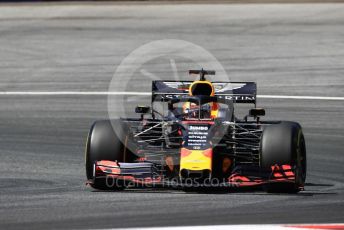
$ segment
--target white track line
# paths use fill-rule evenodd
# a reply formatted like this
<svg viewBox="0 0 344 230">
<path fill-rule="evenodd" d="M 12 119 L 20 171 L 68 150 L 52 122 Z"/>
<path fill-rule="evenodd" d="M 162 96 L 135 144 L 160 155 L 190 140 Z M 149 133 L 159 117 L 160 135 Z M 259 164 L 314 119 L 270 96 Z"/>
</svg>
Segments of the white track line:
<svg viewBox="0 0 344 230">
<path fill-rule="evenodd" d="M 344 100 L 344 97 L 331 97 L 313 96 L 298 96 L 280 95 L 257 95 L 257 98 L 261 98 L 276 99 L 290 99 L 307 100 L 342 100 L 340 101 Z"/>
<path fill-rule="evenodd" d="M 119 92 L 97 91 L 0 91 L 0 96 L 12 95 L 15 96 L 48 96 L 71 95 L 78 95 L 83 96 L 81 95 L 89 96 L 96 95 L 94 96 L 101 95 L 111 95 L 134 96 L 149 96 L 152 94 L 149 92 Z M 308 100 L 327 100 L 344 101 L 344 97 L 334 97 L 312 96 L 301 96 L 279 95 L 257 95 L 257 98 L 274 99 L 285 99 Z"/>
<path fill-rule="evenodd" d="M 0 91 L 0 95 L 12 95 L 17 96 L 26 95 L 30 96 L 53 95 L 51 96 L 60 95 L 109 95 L 125 95 L 129 96 L 134 95 L 134 96 L 141 95 L 151 95 L 151 93 L 149 92 L 118 92 L 98 91 Z"/>
<path fill-rule="evenodd" d="M 319 229 L 317 230 L 332 229 L 343 229 L 344 225 L 344 224 L 334 224 L 330 223 L 332 224 L 290 224 L 280 225 L 269 224 L 247 225 L 220 225 L 198 226 L 192 226 L 170 227 L 158 227 L 136 228 L 128 228 L 125 230 L 136 230 L 140 229 L 145 230 L 195 230 L 193 229 L 202 230 L 229 230 L 227 229 L 236 230 L 291 230 L 300 230 L 305 229 L 314 230 Z"/>
</svg>

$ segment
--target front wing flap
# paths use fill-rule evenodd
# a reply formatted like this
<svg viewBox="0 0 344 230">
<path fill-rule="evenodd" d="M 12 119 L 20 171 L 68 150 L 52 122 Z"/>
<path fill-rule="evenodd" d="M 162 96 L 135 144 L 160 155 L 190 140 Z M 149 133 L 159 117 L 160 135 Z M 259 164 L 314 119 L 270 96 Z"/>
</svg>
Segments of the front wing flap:
<svg viewBox="0 0 344 230">
<path fill-rule="evenodd" d="M 268 169 L 263 169 L 259 167 L 245 166 L 239 166 L 233 169 L 232 173 L 228 179 L 228 182 L 234 185 L 235 183 L 238 187 L 253 186 L 257 186 L 266 184 L 271 183 L 281 183 L 279 182 L 288 183 L 295 183 L 295 175 L 291 166 L 292 165 L 275 165 Z"/>
</svg>

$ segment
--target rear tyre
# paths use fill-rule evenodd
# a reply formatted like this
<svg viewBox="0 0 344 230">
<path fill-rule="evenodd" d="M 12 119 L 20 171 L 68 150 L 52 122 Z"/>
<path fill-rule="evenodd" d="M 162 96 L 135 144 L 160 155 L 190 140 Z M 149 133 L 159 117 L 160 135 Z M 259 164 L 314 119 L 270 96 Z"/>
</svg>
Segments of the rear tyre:
<svg viewBox="0 0 344 230">
<path fill-rule="evenodd" d="M 92 180 L 94 182 L 90 185 L 96 189 L 106 190 L 111 189 L 123 189 L 125 188 L 124 184 L 114 181 L 110 178 L 94 178 L 94 164 L 96 161 L 105 160 L 123 162 L 125 158 L 125 154 L 130 154 L 129 150 L 124 146 L 121 140 L 125 140 L 127 137 L 126 130 L 121 120 L 117 119 L 112 121 L 106 120 L 97 121 L 92 125 L 87 138 L 85 155 L 86 171 L 86 175 L 88 180 Z M 116 127 L 116 131 L 115 133 L 112 126 Z"/>
<path fill-rule="evenodd" d="M 295 122 L 282 122 L 279 124 L 275 124 L 268 126 L 264 129 L 261 141 L 261 167 L 266 168 L 270 168 L 274 165 L 291 165 L 293 171 L 295 175 L 295 179 L 294 183 L 281 183 L 277 182 L 266 185 L 267 192 L 290 193 L 295 193 L 299 192 L 301 187 L 304 185 L 306 177 L 306 151 L 305 140 L 303 135 L 301 126 Z"/>
</svg>

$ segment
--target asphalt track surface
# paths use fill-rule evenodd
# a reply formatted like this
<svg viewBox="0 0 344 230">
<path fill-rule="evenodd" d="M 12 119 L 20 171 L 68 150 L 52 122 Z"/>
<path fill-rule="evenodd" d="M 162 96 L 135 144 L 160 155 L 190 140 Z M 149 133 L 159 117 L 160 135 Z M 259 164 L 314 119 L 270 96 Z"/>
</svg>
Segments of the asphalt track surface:
<svg viewBox="0 0 344 230">
<path fill-rule="evenodd" d="M 259 191 L 228 193 L 187 193 L 171 190 L 133 190 L 121 192 L 95 192 L 85 186 L 84 153 L 85 138 L 92 121 L 108 117 L 106 96 L 64 95 L 44 96 L 0 95 L 0 229 L 93 228 L 197 225 L 227 224 L 310 223 L 344 222 L 344 101 L 273 99 L 260 99 L 259 104 L 267 109 L 267 119 L 297 120 L 303 125 L 308 151 L 308 175 L 305 190 L 297 195 L 269 194 Z M 276 95 L 296 95 L 344 97 L 344 4 L 316 4 L 202 5 L 104 5 L 79 5 L 75 3 L 64 6 L 0 6 L 0 91 L 106 91 L 116 68 L 124 57 L 137 47 L 153 40 L 170 38 L 187 40 L 203 47 L 211 52 L 225 67 L 232 80 L 258 81 L 259 94 Z M 152 64 L 148 66 L 151 72 L 161 73 L 163 79 L 171 78 L 161 66 Z M 187 63 L 177 69 L 182 73 L 188 69 Z M 141 84 L 143 76 L 139 76 L 134 84 Z"/>
</svg>

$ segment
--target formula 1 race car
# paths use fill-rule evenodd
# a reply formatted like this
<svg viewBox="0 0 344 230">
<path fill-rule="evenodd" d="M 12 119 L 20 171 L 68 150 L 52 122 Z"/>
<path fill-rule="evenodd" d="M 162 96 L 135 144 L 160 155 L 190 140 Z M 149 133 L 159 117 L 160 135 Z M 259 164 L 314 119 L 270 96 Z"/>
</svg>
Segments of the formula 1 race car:
<svg viewBox="0 0 344 230">
<path fill-rule="evenodd" d="M 92 126 L 89 133 L 86 146 L 86 165 L 87 183 L 96 189 L 107 189 L 118 190 L 130 187 L 161 187 L 161 186 L 182 188 L 213 187 L 236 188 L 257 186 L 265 188 L 269 192 L 276 192 L 295 193 L 303 189 L 306 176 L 306 152 L 305 141 L 301 127 L 298 123 L 289 121 L 262 121 L 261 117 L 265 115 L 265 110 L 256 106 L 256 82 L 210 82 L 205 77 L 209 75 L 215 75 L 215 71 L 211 71 L 203 70 L 190 70 L 189 73 L 199 75 L 199 81 L 153 81 L 151 106 L 137 106 L 135 112 L 140 114 L 140 118 L 124 118 L 96 121 Z M 234 115 L 235 104 L 250 103 L 254 105 L 245 117 L 240 119 Z"/>
</svg>

